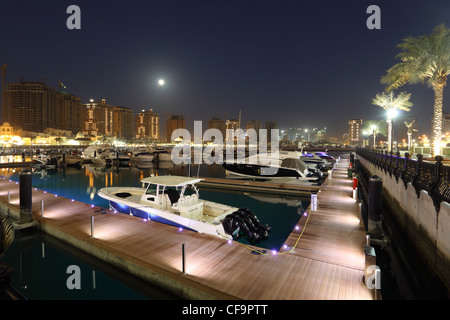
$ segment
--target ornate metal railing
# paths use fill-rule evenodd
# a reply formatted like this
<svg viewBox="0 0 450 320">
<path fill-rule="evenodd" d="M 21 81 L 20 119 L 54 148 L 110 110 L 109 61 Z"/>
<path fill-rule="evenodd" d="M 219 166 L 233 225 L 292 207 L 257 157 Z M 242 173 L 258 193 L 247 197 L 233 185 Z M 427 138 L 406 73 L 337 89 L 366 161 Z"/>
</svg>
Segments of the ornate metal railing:
<svg viewBox="0 0 450 320">
<path fill-rule="evenodd" d="M 417 197 L 420 198 L 421 190 L 425 190 L 429 194 L 433 201 L 436 211 L 439 212 L 440 208 L 440 203 L 443 201 L 450 203 L 450 165 L 448 166 L 443 164 L 443 158 L 437 155 L 433 161 L 425 161 L 420 153 L 417 156 L 417 160 L 413 160 L 407 152 L 404 157 L 400 157 L 400 153 L 395 154 L 386 152 L 356 148 L 356 154 L 370 162 L 390 176 L 395 178 L 397 183 L 402 180 L 405 190 L 409 182 L 414 187 Z"/>
</svg>

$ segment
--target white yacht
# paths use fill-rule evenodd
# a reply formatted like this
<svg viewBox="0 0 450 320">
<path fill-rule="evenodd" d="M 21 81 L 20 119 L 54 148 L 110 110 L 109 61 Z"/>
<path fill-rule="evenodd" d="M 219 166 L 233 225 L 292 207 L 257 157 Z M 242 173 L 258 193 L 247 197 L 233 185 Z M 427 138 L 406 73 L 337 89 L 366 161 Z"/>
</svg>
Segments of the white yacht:
<svg viewBox="0 0 450 320">
<path fill-rule="evenodd" d="M 323 171 L 325 171 L 329 170 L 333 168 L 334 163 L 330 162 L 328 159 L 317 156 L 319 155 L 308 153 L 303 153 L 300 157 L 301 160 L 307 165 L 311 167 L 314 167 Z"/>
<path fill-rule="evenodd" d="M 105 159 L 110 159 L 114 156 L 115 152 L 115 148 L 110 146 L 91 145 L 93 146 L 88 146 L 83 152 L 82 154 L 85 159 L 92 159 L 96 158 Z"/>
<path fill-rule="evenodd" d="M 153 152 L 152 152 L 154 156 L 157 161 L 172 161 L 171 154 L 169 151 L 163 148 L 155 147 L 154 149 L 153 147 Z"/>
<path fill-rule="evenodd" d="M 251 156 L 246 158 L 241 162 L 229 163 L 225 162 L 221 165 L 226 169 L 228 173 L 248 178 L 269 179 L 273 179 L 283 177 L 292 177 L 299 181 L 306 183 L 318 183 L 323 175 L 321 171 L 307 166 L 300 158 L 297 152 L 279 152 L 278 159 L 272 159 L 261 154 Z"/>
<path fill-rule="evenodd" d="M 127 214 L 199 232 L 229 239 L 237 240 L 242 236 L 254 244 L 267 239 L 270 227 L 261 223 L 250 210 L 200 199 L 198 189 L 195 184 L 203 179 L 179 176 L 153 176 L 141 180 L 143 187 L 109 187 L 103 188 L 98 191 L 99 196 L 109 201 L 110 209 Z"/>
<path fill-rule="evenodd" d="M 151 149 L 147 148 L 139 148 L 134 150 L 133 150 L 131 158 L 130 156 L 130 161 L 137 162 L 150 162 L 154 160 L 154 155 Z"/>
</svg>

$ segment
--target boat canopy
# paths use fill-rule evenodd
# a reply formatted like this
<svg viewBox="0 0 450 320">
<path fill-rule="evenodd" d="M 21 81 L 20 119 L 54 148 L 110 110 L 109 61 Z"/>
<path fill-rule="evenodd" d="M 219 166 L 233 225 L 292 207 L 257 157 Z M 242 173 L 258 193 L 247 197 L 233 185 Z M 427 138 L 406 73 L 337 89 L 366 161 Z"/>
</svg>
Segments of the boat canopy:
<svg viewBox="0 0 450 320">
<path fill-rule="evenodd" d="M 281 167 L 296 169 L 302 172 L 307 168 L 305 164 L 301 161 L 299 159 L 291 158 L 286 158 L 282 160 Z"/>
<path fill-rule="evenodd" d="M 203 180 L 204 179 L 195 178 L 191 177 L 175 176 L 154 176 L 152 177 L 148 177 L 141 180 L 142 183 L 147 183 L 160 185 L 171 186 L 182 186 L 191 184 L 195 184 Z"/>
</svg>

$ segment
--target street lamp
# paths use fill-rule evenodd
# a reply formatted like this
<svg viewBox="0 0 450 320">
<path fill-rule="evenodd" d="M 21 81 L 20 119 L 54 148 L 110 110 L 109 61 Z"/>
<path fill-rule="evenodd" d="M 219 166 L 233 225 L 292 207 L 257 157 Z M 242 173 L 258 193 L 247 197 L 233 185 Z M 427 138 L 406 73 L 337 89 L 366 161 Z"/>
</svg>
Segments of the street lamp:
<svg viewBox="0 0 450 320">
<path fill-rule="evenodd" d="M 377 127 L 374 123 L 371 127 L 373 134 L 373 147 L 375 150 L 376 146 L 376 131 Z"/>
</svg>

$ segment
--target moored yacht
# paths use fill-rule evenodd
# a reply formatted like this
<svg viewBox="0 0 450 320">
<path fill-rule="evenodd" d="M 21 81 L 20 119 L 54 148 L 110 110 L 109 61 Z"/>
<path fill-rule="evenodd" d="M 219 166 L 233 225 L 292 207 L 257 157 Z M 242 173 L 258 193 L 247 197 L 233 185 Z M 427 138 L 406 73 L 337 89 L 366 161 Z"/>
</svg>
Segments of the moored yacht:
<svg viewBox="0 0 450 320">
<path fill-rule="evenodd" d="M 168 161 L 172 161 L 171 154 L 170 152 L 163 148 L 162 148 L 157 147 L 153 148 L 153 153 L 155 160 L 160 161 L 164 161 L 164 162 Z"/>
<path fill-rule="evenodd" d="M 320 170 L 310 168 L 295 154 L 280 153 L 278 159 L 272 159 L 261 154 L 251 156 L 246 158 L 242 162 L 224 163 L 221 165 L 231 174 L 249 178 L 270 179 L 285 177 L 291 177 L 306 183 L 318 183 L 323 174 Z"/>
<path fill-rule="evenodd" d="M 334 163 L 332 163 L 326 159 L 322 158 L 315 154 L 307 153 L 305 153 L 300 156 L 301 160 L 307 165 L 313 168 L 316 168 L 322 171 L 327 171 L 333 168 Z"/>
<path fill-rule="evenodd" d="M 140 188 L 136 187 L 111 187 L 103 188 L 98 191 L 99 196 L 108 200 L 111 209 L 124 213 L 199 232 L 229 239 L 237 240 L 242 236 L 254 244 L 267 239 L 270 227 L 259 222 L 255 215 L 248 209 L 240 208 L 205 200 L 199 198 L 199 192 L 195 184 L 203 179 L 179 176 L 153 176 L 141 180 L 144 186 Z"/>
<path fill-rule="evenodd" d="M 130 161 L 137 162 L 150 162 L 154 160 L 154 156 L 152 150 L 148 148 L 139 148 L 134 150 L 133 150 L 131 158 L 130 156 Z"/>
</svg>

